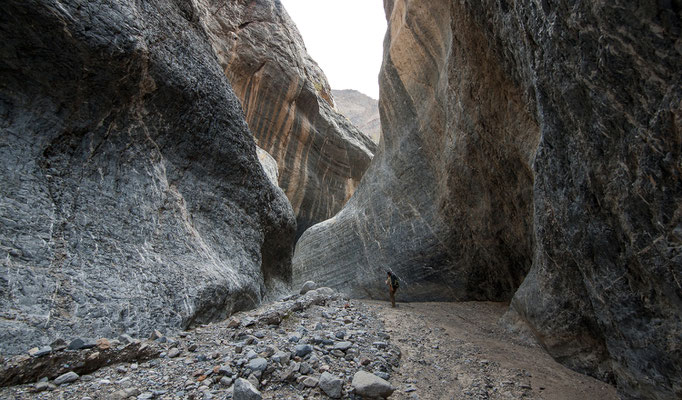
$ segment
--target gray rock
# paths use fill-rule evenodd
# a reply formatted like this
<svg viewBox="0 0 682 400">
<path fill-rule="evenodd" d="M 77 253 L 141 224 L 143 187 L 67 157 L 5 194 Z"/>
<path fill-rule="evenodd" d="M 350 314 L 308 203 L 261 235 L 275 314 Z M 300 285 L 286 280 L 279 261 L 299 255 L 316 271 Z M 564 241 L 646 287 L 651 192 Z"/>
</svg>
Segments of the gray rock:
<svg viewBox="0 0 682 400">
<path fill-rule="evenodd" d="M 70 383 L 75 381 L 78 380 L 79 376 L 78 374 L 72 371 L 63 374 L 54 379 L 54 384 L 59 385 L 67 383 Z"/>
<path fill-rule="evenodd" d="M 181 350 L 180 350 L 176 347 L 172 347 L 168 352 L 167 356 L 170 358 L 174 358 L 180 355 L 181 354 Z"/>
<path fill-rule="evenodd" d="M 49 382 L 39 382 L 34 385 L 34 391 L 36 392 L 40 392 L 48 390 L 54 390 L 57 386 Z"/>
<path fill-rule="evenodd" d="M 111 394 L 111 399 L 114 400 L 122 400 L 127 399 L 130 397 L 137 396 L 140 394 L 140 390 L 137 388 L 126 388 L 117 391 Z"/>
<path fill-rule="evenodd" d="M 300 357 L 304 357 L 309 354 L 313 351 L 313 347 L 311 345 L 307 344 L 301 344 L 295 346 L 295 355 Z"/>
<path fill-rule="evenodd" d="M 334 376 L 328 372 L 323 372 L 319 379 L 319 386 L 322 391 L 328 396 L 332 398 L 341 398 L 343 389 L 343 380 L 339 378 Z"/>
<path fill-rule="evenodd" d="M 260 357 L 252 359 L 248 362 L 247 367 L 253 371 L 263 371 L 267 368 L 268 364 L 267 360 L 264 358 Z"/>
<path fill-rule="evenodd" d="M 291 353 L 282 351 L 279 351 L 272 356 L 272 360 L 281 364 L 284 365 L 288 364 L 291 356 Z"/>
<path fill-rule="evenodd" d="M 351 384 L 356 394 L 364 397 L 375 398 L 386 398 L 392 394 L 395 389 L 385 380 L 375 375 L 365 371 L 359 370 L 361 371 L 356 372 L 354 376 Z"/>
<path fill-rule="evenodd" d="M 226 365 L 222 365 L 224 366 L 220 366 L 218 370 L 218 374 L 224 376 L 232 376 L 234 373 L 230 366 Z"/>
<path fill-rule="evenodd" d="M 315 282 L 311 281 L 306 281 L 302 286 L 300 290 L 300 294 L 302 295 L 312 290 L 317 289 L 317 286 Z"/>
<path fill-rule="evenodd" d="M 528 323 L 549 353 L 570 368 L 616 384 L 624 398 L 682 398 L 682 354 L 677 343 L 682 329 L 680 293 L 682 257 L 676 230 L 682 225 L 676 205 L 681 204 L 679 132 L 680 120 L 680 7 L 651 3 L 647 11 L 628 1 L 594 8 L 592 3 L 481 0 L 476 2 L 430 1 L 427 8 L 422 4 L 387 0 L 384 4 L 390 21 L 381 76 L 382 147 L 347 206 L 331 219 L 309 228 L 296 243 L 294 287 L 310 279 L 357 296 L 387 299 L 385 266 L 390 266 L 402 280 L 397 299 L 512 301 L 507 321 L 512 327 Z"/>
<path fill-rule="evenodd" d="M 88 349 L 96 346 L 96 342 L 95 342 L 91 340 L 86 340 L 78 338 L 71 341 L 66 349 L 73 350 Z"/>
<path fill-rule="evenodd" d="M 346 331 L 344 330 L 338 330 L 340 331 L 336 331 L 335 334 L 334 334 L 337 339 L 344 339 L 346 335 Z"/>
<path fill-rule="evenodd" d="M 245 356 L 247 360 L 252 360 L 258 357 L 258 353 L 256 353 L 253 349 L 249 349 L 246 353 Z"/>
<path fill-rule="evenodd" d="M 61 351 L 67 348 L 68 345 L 64 339 L 60 338 L 58 338 L 51 343 L 50 346 L 53 350 L 54 351 Z"/>
<path fill-rule="evenodd" d="M 45 346 L 40 348 L 33 352 L 29 352 L 30 355 L 34 357 L 40 357 L 48 355 L 52 352 L 52 348 L 49 346 Z"/>
<path fill-rule="evenodd" d="M 303 362 L 300 364 L 299 371 L 301 374 L 305 375 L 309 374 L 312 370 L 311 366 L 306 362 Z"/>
<path fill-rule="evenodd" d="M 246 380 L 242 378 L 238 378 L 235 382 L 233 388 L 233 400 L 261 400 L 262 398 L 261 393 L 255 388 L 253 384 Z"/>
<path fill-rule="evenodd" d="M 343 342 L 339 342 L 335 343 L 333 349 L 338 350 L 345 351 L 352 347 L 353 343 L 348 341 L 341 341 Z"/>
<path fill-rule="evenodd" d="M 374 374 L 375 375 L 378 377 L 387 381 L 390 379 L 390 375 L 388 373 L 381 371 L 375 371 Z"/>
<path fill-rule="evenodd" d="M 282 190 L 272 184 L 263 170 L 240 103 L 228 81 L 209 37 L 195 18 L 221 18 L 204 9 L 205 3 L 168 0 L 104 0 L 93 9 L 87 0 L 63 2 L 10 0 L 3 2 L 3 14 L 15 17 L 0 21 L 0 31 L 14 33 L 0 41 L 2 80 L 0 91 L 0 185 L 3 189 L 0 198 L 0 241 L 10 267 L 0 269 L 0 282 L 21 282 L 4 288 L 0 308 L 18 317 L 0 322 L 0 352 L 17 355 L 34 343 L 48 343 L 56 337 L 107 337 L 120 330 L 141 338 L 153 330 L 177 329 L 226 318 L 230 313 L 256 306 L 265 294 L 284 290 L 278 282 L 289 280 L 296 225 L 293 210 Z M 18 48 L 35 48 L 51 42 L 40 54 L 9 60 Z"/>
<path fill-rule="evenodd" d="M 317 387 L 318 383 L 318 379 L 314 377 L 309 376 L 302 380 L 302 384 L 306 387 L 312 388 Z"/>
</svg>

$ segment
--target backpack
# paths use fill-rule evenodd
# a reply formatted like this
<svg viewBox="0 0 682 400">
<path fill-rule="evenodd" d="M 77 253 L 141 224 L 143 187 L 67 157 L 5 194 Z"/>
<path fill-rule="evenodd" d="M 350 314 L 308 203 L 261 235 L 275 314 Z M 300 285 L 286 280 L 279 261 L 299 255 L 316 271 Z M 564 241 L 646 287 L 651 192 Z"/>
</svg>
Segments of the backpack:
<svg viewBox="0 0 682 400">
<path fill-rule="evenodd" d="M 397 276 L 393 274 L 391 274 L 391 285 L 393 288 L 395 290 L 399 288 L 399 282 Z"/>
</svg>

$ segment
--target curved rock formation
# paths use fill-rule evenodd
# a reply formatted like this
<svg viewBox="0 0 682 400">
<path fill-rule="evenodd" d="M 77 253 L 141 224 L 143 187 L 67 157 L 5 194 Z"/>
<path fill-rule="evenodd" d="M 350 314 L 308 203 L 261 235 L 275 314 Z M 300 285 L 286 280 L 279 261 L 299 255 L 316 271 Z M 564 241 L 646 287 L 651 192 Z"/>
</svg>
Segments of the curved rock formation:
<svg viewBox="0 0 682 400">
<path fill-rule="evenodd" d="M 386 0 L 389 28 L 381 77 L 381 112 L 384 142 L 354 196 L 336 217 L 310 228 L 298 242 L 294 262 L 294 283 L 309 279 L 345 290 L 356 296 L 385 297 L 383 269 L 391 269 L 403 279 L 398 299 L 482 299 L 509 300 L 515 292 L 508 321 L 526 324 L 555 359 L 575 369 L 616 383 L 625 398 L 673 398 L 682 396 L 682 320 L 682 161 L 682 91 L 680 6 L 674 2 L 569 2 L 492 0 L 472 2 Z"/>
<path fill-rule="evenodd" d="M 372 141 L 379 144 L 381 135 L 381 127 L 378 104 L 378 101 L 356 90 L 348 89 L 346 90 L 332 90 L 337 110 L 346 117 L 361 131 L 372 139 Z"/>
<path fill-rule="evenodd" d="M 297 216 L 298 236 L 310 226 L 331 217 L 338 212 L 351 196 L 368 166 L 377 146 L 334 110 L 331 90 L 322 71 L 306 52 L 301 36 L 279 1 L 269 0 L 224 3 L 224 1 L 202 0 L 201 22 L 210 38 L 216 54 L 243 106 L 248 124 L 259 145 L 276 159 L 279 167 L 279 183 L 289 199 Z"/>
<path fill-rule="evenodd" d="M 258 161 L 256 148 L 239 104 L 196 17 L 197 9 L 184 0 L 108 1 L 7 0 L 0 5 L 0 71 L 0 246 L 3 262 L 0 272 L 0 350 L 12 354 L 60 338 L 114 336 L 119 333 L 146 335 L 154 328 L 179 328 L 220 318 L 259 302 L 266 288 L 289 278 L 295 225 L 293 211 L 282 191 L 270 183 Z"/>
</svg>

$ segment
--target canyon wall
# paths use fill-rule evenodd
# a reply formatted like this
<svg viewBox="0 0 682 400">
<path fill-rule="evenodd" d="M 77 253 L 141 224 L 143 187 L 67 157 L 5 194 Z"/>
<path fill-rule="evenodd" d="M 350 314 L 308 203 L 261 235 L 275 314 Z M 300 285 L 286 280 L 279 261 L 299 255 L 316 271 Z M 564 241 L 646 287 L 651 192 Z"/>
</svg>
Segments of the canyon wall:
<svg viewBox="0 0 682 400">
<path fill-rule="evenodd" d="M 217 57 L 243 106 L 248 124 L 259 146 L 273 156 L 279 166 L 279 184 L 289 199 L 297 216 L 298 236 L 310 226 L 331 217 L 338 212 L 351 196 L 371 161 L 376 145 L 364 135 L 345 118 L 334 110 L 331 90 L 323 72 L 307 53 L 299 32 L 278 0 L 234 1 L 200 0 L 199 20 L 208 34 Z"/>
<path fill-rule="evenodd" d="M 359 130 L 372 139 L 372 141 L 379 144 L 381 136 L 381 127 L 378 104 L 378 101 L 356 90 L 347 89 L 345 90 L 332 90 L 333 95 L 336 108 L 340 113 L 348 118 Z"/>
<path fill-rule="evenodd" d="M 295 221 L 293 211 L 283 192 L 269 181 L 260 163 L 240 105 L 197 18 L 192 2 L 178 0 L 116 1 L 7 0 L 0 5 L 0 71 L 0 248 L 3 252 L 0 273 L 0 351 L 13 354 L 55 339 L 114 337 L 121 333 L 145 336 L 153 329 L 177 329 L 214 320 L 259 303 L 265 291 L 290 280 Z"/>
<path fill-rule="evenodd" d="M 682 285 L 682 130 L 682 90 L 680 5 L 676 2 L 573 2 L 541 0 L 433 1 L 385 0 L 389 25 L 382 68 L 380 107 L 383 143 L 354 196 L 338 215 L 309 229 L 299 240 L 294 258 L 294 283 L 312 279 L 362 297 L 386 298 L 385 269 L 392 269 L 402 280 L 397 300 L 512 300 L 506 322 L 526 326 L 553 357 L 571 368 L 616 383 L 624 398 L 673 398 L 682 396 Z"/>
</svg>

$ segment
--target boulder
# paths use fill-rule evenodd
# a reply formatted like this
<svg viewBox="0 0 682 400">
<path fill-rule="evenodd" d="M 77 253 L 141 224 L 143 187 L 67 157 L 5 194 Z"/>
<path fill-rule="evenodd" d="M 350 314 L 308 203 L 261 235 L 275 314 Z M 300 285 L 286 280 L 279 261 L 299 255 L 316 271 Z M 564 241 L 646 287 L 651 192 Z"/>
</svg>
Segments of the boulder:
<svg viewBox="0 0 682 400">
<path fill-rule="evenodd" d="M 317 286 L 315 282 L 311 281 L 306 281 L 301 288 L 300 293 L 302 295 L 312 290 L 317 289 Z"/>
<path fill-rule="evenodd" d="M 0 351 L 16 355 L 31 345 L 46 345 L 58 337 L 113 337 L 122 331 L 141 338 L 154 329 L 179 329 L 228 317 L 230 313 L 258 305 L 265 291 L 289 280 L 296 218 L 284 193 L 270 182 L 258 159 L 256 146 L 240 105 L 203 29 L 195 19 L 206 5 L 172 0 L 104 0 L 95 7 L 85 0 L 67 2 L 10 0 L 3 2 L 3 15 L 13 15 L 0 21 L 0 31 L 10 33 L 1 40 L 0 131 L 0 240 L 7 268 L 0 269 L 0 282 L 9 282 L 0 301 L 0 308 L 17 317 L 0 319 Z M 42 48 L 39 53 L 20 50 Z"/>
<path fill-rule="evenodd" d="M 242 378 L 235 379 L 235 382 L 233 388 L 233 400 L 261 400 L 262 396 L 260 392 L 247 380 Z"/>
<path fill-rule="evenodd" d="M 356 394 L 363 397 L 372 398 L 386 398 L 392 394 L 395 390 L 389 382 L 375 375 L 365 371 L 361 370 L 356 372 L 354 376 L 351 384 Z"/>
<path fill-rule="evenodd" d="M 336 399 L 341 398 L 342 394 L 343 386 L 343 381 L 339 378 L 334 376 L 328 372 L 324 371 L 321 375 L 319 379 L 319 386 L 322 391 L 328 396 Z"/>
</svg>

